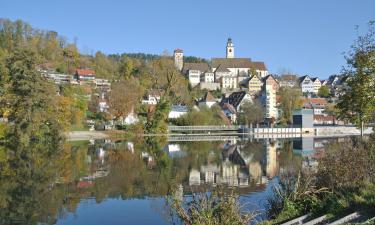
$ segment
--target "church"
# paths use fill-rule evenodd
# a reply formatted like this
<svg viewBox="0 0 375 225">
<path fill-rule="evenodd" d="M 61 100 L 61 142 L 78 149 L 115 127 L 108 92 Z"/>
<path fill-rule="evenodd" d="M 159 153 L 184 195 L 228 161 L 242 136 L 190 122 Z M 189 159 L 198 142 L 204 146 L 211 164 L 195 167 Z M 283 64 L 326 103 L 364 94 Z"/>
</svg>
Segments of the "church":
<svg viewBox="0 0 375 225">
<path fill-rule="evenodd" d="M 268 71 L 264 63 L 265 62 L 255 62 L 248 58 L 235 58 L 235 48 L 231 38 L 228 38 L 226 46 L 226 58 L 212 58 L 210 63 L 183 63 L 183 50 L 177 48 L 174 52 L 174 60 L 176 68 L 188 77 L 190 85 L 193 87 L 198 86 L 202 89 L 214 90 L 218 89 L 227 90 L 234 90 L 239 88 L 241 84 L 242 84 L 252 76 L 256 75 L 261 78 L 268 76 Z"/>
</svg>

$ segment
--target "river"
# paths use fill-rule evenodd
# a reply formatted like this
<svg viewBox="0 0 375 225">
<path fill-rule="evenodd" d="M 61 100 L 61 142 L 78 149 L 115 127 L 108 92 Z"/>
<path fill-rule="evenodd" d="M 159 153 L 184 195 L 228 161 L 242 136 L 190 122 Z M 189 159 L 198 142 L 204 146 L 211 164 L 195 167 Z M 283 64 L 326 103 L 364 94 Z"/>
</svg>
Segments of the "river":
<svg viewBox="0 0 375 225">
<path fill-rule="evenodd" d="M 178 219 L 170 216 L 170 208 L 165 198 L 176 188 L 185 199 L 189 199 L 193 193 L 202 193 L 212 190 L 212 186 L 223 186 L 234 190 L 240 197 L 240 203 L 245 211 L 255 211 L 260 214 L 259 218 L 264 217 L 268 199 L 272 194 L 272 187 L 277 183 L 278 175 L 290 171 L 296 172 L 305 167 L 315 167 L 318 159 L 324 152 L 326 143 L 340 141 L 340 139 L 315 138 L 311 137 L 288 139 L 259 139 L 245 140 L 235 137 L 222 141 L 169 141 L 163 142 L 152 140 L 119 141 L 101 140 L 68 142 L 66 148 L 70 151 L 52 163 L 55 169 L 51 168 L 52 179 L 46 180 L 45 185 L 36 191 L 40 185 L 39 179 L 27 191 L 30 202 L 23 203 L 35 205 L 28 210 L 27 215 L 17 214 L 17 218 L 21 221 L 31 219 L 36 222 L 28 224 L 58 224 L 62 225 L 85 224 L 157 224 L 170 224 Z M 24 205 L 18 202 L 10 205 L 16 208 L 8 211 L 23 210 Z M 31 182 L 42 177 L 29 178 Z M 3 220 L 16 218 L 11 216 Z"/>
</svg>

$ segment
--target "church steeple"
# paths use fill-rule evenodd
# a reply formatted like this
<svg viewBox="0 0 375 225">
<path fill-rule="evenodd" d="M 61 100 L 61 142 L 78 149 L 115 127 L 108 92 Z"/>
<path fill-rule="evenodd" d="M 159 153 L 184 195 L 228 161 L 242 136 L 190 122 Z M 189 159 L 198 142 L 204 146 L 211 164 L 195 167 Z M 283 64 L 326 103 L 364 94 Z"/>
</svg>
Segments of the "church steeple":
<svg viewBox="0 0 375 225">
<path fill-rule="evenodd" d="M 230 38 L 228 38 L 226 49 L 226 58 L 234 58 L 234 46 L 232 42 L 232 39 Z"/>
</svg>

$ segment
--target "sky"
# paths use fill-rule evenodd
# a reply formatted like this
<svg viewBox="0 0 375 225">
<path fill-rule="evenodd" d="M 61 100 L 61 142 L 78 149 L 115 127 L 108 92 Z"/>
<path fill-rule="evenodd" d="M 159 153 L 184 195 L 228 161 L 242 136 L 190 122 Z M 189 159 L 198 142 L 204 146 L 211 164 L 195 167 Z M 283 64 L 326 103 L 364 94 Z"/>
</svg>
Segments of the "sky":
<svg viewBox="0 0 375 225">
<path fill-rule="evenodd" d="M 13 20 L 21 19 L 40 29 L 53 30 L 66 37 L 72 42 L 75 38 L 82 53 L 92 54 L 96 51 L 101 51 L 106 54 L 119 53 L 134 53 L 138 52 L 160 54 L 166 50 L 171 54 L 176 47 L 184 50 L 184 55 L 195 56 L 209 59 L 215 57 L 225 57 L 226 40 L 231 37 L 235 46 L 235 57 L 250 58 L 254 61 L 264 61 L 270 73 L 280 73 L 284 71 L 305 75 L 317 76 L 324 79 L 330 75 L 339 73 L 345 64 L 344 52 L 348 52 L 358 34 L 366 32 L 368 22 L 375 19 L 375 0 L 219 0 L 135 0 L 131 1 L 109 0 L 0 0 L 0 18 L 7 18 Z M 355 30 L 358 25 L 359 31 Z"/>
</svg>

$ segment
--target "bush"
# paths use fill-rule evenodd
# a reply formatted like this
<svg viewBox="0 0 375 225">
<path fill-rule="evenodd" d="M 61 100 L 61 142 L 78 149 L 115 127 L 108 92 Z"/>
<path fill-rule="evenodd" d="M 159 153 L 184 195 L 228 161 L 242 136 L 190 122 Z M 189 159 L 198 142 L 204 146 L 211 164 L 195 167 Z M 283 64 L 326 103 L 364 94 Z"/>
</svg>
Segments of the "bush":
<svg viewBox="0 0 375 225">
<path fill-rule="evenodd" d="M 224 192 L 221 188 L 216 188 L 212 193 L 193 194 L 192 200 L 184 204 L 182 201 L 175 198 L 172 201 L 172 207 L 176 214 L 184 223 L 188 225 L 192 224 L 199 225 L 204 225 L 208 224 L 213 225 L 247 225 L 254 216 L 254 214 L 247 212 L 241 212 L 241 208 L 238 202 L 238 196 L 233 193 L 234 192 L 228 193 Z"/>
</svg>

